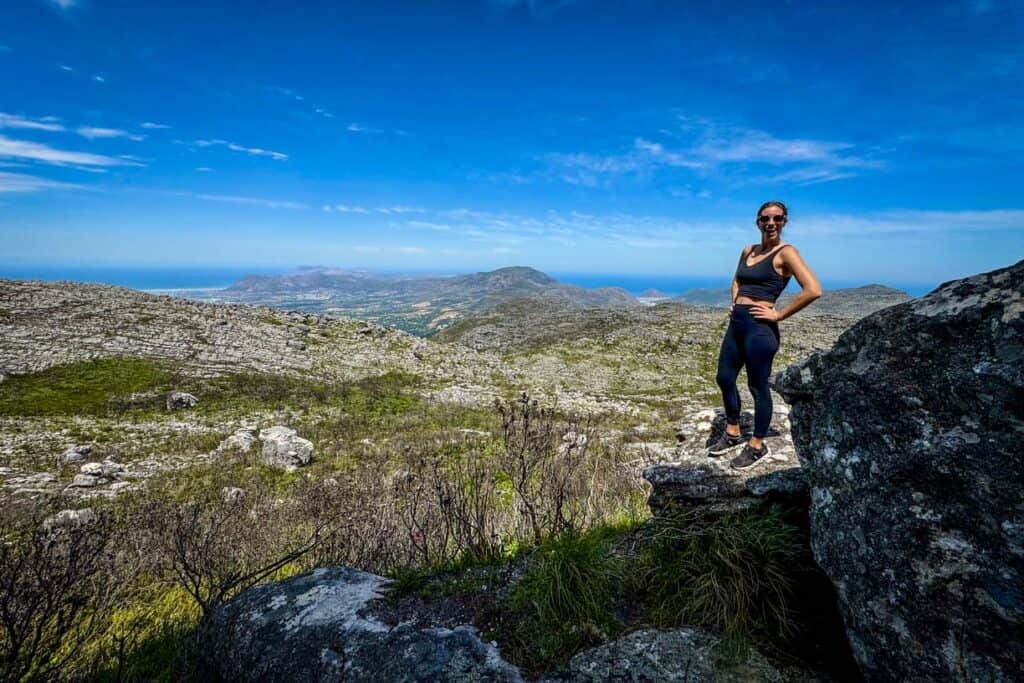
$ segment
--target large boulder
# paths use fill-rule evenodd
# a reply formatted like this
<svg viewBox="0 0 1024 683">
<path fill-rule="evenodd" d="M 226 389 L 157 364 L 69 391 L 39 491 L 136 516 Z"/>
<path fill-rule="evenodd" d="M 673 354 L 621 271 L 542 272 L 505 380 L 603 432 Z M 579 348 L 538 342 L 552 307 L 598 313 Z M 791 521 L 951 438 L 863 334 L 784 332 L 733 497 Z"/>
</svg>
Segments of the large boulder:
<svg viewBox="0 0 1024 683">
<path fill-rule="evenodd" d="M 283 426 L 274 426 L 259 431 L 259 439 L 263 442 L 262 455 L 262 460 L 267 465 L 292 471 L 311 462 L 313 451 L 313 444 L 308 440 L 298 436 L 296 430 Z"/>
<path fill-rule="evenodd" d="M 877 312 L 846 331 L 828 353 L 816 354 L 776 376 L 773 387 L 792 405 L 792 431 L 798 452 L 806 463 L 811 491 L 810 517 L 814 557 L 834 583 L 853 652 L 867 678 L 881 680 L 1021 680 L 1024 676 L 1024 342 L 1024 263 L 944 284 L 927 296 Z"/>
<path fill-rule="evenodd" d="M 480 640 L 474 627 L 439 628 L 416 628 L 409 622 L 390 627 L 374 614 L 374 602 L 385 594 L 388 579 L 346 567 L 331 567 L 250 589 L 214 612 L 204 632 L 204 652 L 211 664 L 226 681 L 344 681 L 376 683 L 383 681 L 472 681 L 517 682 L 522 680 L 518 670 L 501 658 L 497 648 Z"/>
</svg>

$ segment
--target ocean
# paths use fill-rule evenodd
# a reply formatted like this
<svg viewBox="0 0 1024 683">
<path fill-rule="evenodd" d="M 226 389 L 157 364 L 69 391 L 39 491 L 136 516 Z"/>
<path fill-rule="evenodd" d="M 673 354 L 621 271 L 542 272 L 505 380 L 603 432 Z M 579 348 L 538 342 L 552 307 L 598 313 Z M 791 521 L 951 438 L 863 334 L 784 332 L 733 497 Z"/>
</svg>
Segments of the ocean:
<svg viewBox="0 0 1024 683">
<path fill-rule="evenodd" d="M 217 289 L 226 287 L 244 275 L 276 275 L 294 271 L 290 268 L 244 267 L 120 267 L 0 265 L 0 278 L 54 281 L 64 280 L 110 284 L 149 291 Z M 550 276 L 562 282 L 586 288 L 618 286 L 636 296 L 649 289 L 656 289 L 669 296 L 676 296 L 690 289 L 729 287 L 729 278 L 693 277 L 653 274 L 580 273 L 548 272 Z M 941 283 L 872 282 L 900 289 L 913 296 L 924 295 Z M 859 286 L 870 283 L 822 280 L 825 290 Z M 791 281 L 788 291 L 797 291 L 798 283 Z"/>
</svg>

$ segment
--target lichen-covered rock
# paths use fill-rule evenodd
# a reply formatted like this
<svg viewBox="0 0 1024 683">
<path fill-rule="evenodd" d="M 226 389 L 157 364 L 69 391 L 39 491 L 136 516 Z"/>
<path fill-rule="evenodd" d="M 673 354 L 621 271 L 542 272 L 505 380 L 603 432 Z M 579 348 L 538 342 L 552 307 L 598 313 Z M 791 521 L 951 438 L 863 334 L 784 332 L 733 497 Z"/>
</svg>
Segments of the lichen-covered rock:
<svg viewBox="0 0 1024 683">
<path fill-rule="evenodd" d="M 689 628 L 681 628 L 666 631 L 650 630 L 637 631 L 617 640 L 575 655 L 570 661 L 567 673 L 542 679 L 543 683 L 593 683 L 613 681 L 636 683 L 741 683 L 766 682 L 781 683 L 784 677 L 759 653 L 751 649 L 745 661 L 725 665 L 716 654 L 718 638 L 706 632 Z"/>
<path fill-rule="evenodd" d="M 773 416 L 770 431 L 766 438 L 772 453 L 750 470 L 733 470 L 729 462 L 738 452 L 716 457 L 707 455 L 707 446 L 716 441 L 725 427 L 724 412 L 707 409 L 697 412 L 679 425 L 678 443 L 670 458 L 644 469 L 643 476 L 653 487 L 648 503 L 654 515 L 661 515 L 672 506 L 713 505 L 722 511 L 748 508 L 765 500 L 801 504 L 806 500 L 808 488 L 805 475 L 796 456 L 789 431 L 788 408 L 781 404 Z M 752 425 L 752 416 L 745 412 L 741 417 L 741 428 L 749 432 Z"/>
<path fill-rule="evenodd" d="M 174 391 L 167 396 L 166 403 L 167 410 L 179 410 L 191 408 L 198 404 L 198 398 L 189 393 L 178 391 Z"/>
<path fill-rule="evenodd" d="M 299 437 L 294 429 L 282 426 L 274 426 L 260 431 L 259 438 L 263 443 L 262 456 L 263 462 L 269 466 L 292 470 L 310 463 L 312 458 L 313 450 L 313 444 L 309 440 Z"/>
<path fill-rule="evenodd" d="M 1024 680 L 1024 331 L 1024 263 L 945 284 L 926 296 L 873 314 L 842 334 L 832 350 L 790 367 L 774 379 L 775 388 L 792 404 L 792 429 L 797 448 L 807 465 L 811 494 L 810 517 L 814 557 L 835 584 L 854 655 L 868 678 L 883 680 Z"/>
<path fill-rule="evenodd" d="M 522 680 L 517 669 L 502 659 L 496 648 L 481 641 L 473 627 L 419 629 L 406 622 L 391 628 L 373 614 L 373 601 L 385 595 L 387 578 L 344 567 L 331 567 L 250 589 L 214 612 L 204 635 L 206 657 L 223 678 L 234 681 L 345 681 L 375 683 L 394 681 L 513 682 Z"/>
</svg>

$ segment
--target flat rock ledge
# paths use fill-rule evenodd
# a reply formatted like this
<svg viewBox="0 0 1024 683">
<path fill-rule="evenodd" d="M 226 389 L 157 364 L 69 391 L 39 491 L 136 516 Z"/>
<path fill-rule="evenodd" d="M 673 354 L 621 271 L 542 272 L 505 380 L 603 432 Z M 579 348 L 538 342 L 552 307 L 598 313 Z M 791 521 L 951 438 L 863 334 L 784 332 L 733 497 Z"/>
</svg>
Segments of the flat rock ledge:
<svg viewBox="0 0 1024 683">
<path fill-rule="evenodd" d="M 454 681 L 481 681 L 512 682 L 524 680 L 516 668 L 504 660 L 495 647 L 480 640 L 474 627 L 465 625 L 452 628 L 417 628 L 407 622 L 391 627 L 375 616 L 371 602 L 384 596 L 389 579 L 343 566 L 318 569 L 300 576 L 250 589 L 215 611 L 205 632 L 209 662 L 224 679 L 234 681 Z"/>
<path fill-rule="evenodd" d="M 806 474 L 795 452 L 789 430 L 788 410 L 782 401 L 777 401 L 767 441 L 772 452 L 763 462 L 745 471 L 730 468 L 730 461 L 740 450 L 717 457 L 707 455 L 707 447 L 718 439 L 726 427 L 723 410 L 708 409 L 692 414 L 679 428 L 680 442 L 672 453 L 672 460 L 653 465 L 644 470 L 643 476 L 653 487 L 648 502 L 654 516 L 667 514 L 671 508 L 699 506 L 710 511 L 728 512 L 753 507 L 765 501 L 790 503 L 806 507 L 809 503 L 809 490 Z M 752 426 L 752 414 L 744 413 L 741 417 L 741 431 L 749 436 Z"/>
<path fill-rule="evenodd" d="M 715 653 L 720 639 L 709 633 L 689 627 L 670 630 L 640 630 L 601 646 L 579 653 L 570 660 L 567 673 L 540 679 L 540 683 L 594 683 L 611 681 L 638 683 L 692 683 L 709 682 L 722 683 L 783 682 L 783 676 L 758 652 L 752 649 L 743 661 L 731 664 L 723 664 Z"/>
</svg>

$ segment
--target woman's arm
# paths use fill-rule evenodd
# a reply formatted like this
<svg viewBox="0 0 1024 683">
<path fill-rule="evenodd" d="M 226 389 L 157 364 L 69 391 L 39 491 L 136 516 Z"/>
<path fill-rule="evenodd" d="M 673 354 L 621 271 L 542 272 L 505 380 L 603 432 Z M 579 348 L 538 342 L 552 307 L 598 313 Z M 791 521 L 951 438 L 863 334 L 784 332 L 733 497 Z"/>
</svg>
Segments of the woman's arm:
<svg viewBox="0 0 1024 683">
<path fill-rule="evenodd" d="M 788 268 L 801 286 L 801 291 L 782 311 L 778 312 L 776 320 L 782 320 L 791 316 L 818 298 L 822 295 L 822 289 L 816 277 L 803 260 L 796 247 L 781 251 L 783 263 Z"/>
</svg>

